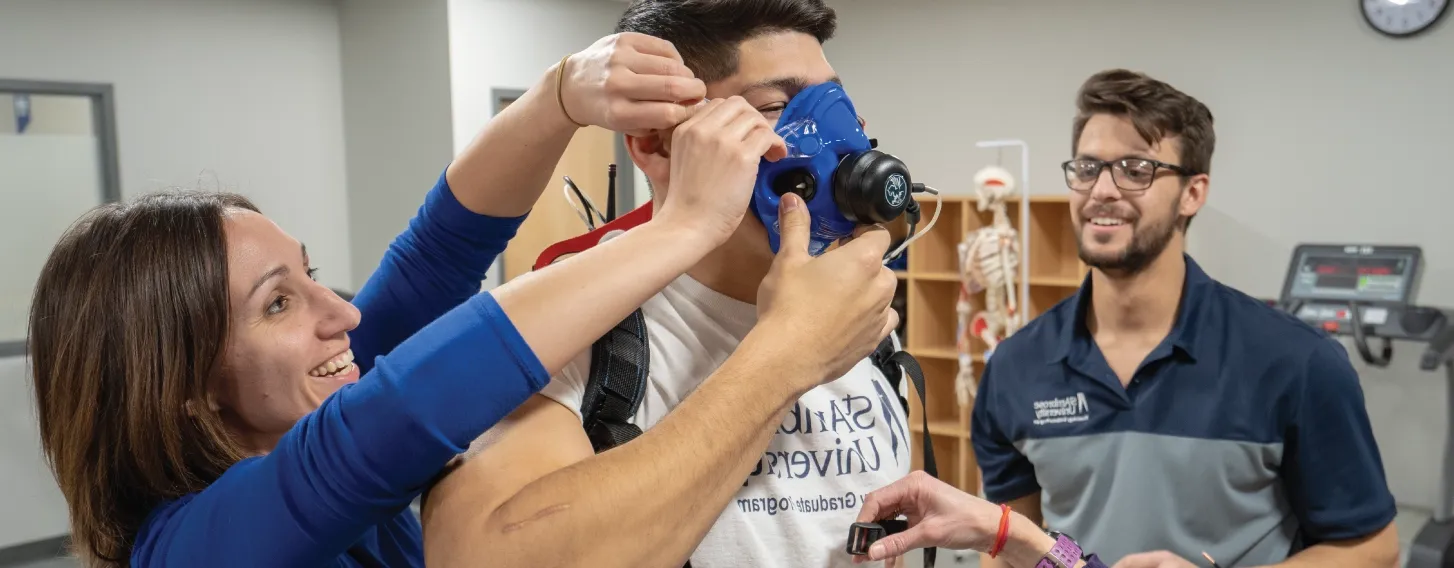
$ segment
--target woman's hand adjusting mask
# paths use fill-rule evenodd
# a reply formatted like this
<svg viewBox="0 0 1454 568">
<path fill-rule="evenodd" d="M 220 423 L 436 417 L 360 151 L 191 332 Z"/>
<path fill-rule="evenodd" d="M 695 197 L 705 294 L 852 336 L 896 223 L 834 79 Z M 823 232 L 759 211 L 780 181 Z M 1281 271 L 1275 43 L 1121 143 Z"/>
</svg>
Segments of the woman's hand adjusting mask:
<svg viewBox="0 0 1454 568">
<path fill-rule="evenodd" d="M 761 159 L 775 160 L 786 154 L 784 142 L 772 129 L 772 124 L 742 98 L 734 96 L 724 99 L 715 99 L 695 109 L 692 117 L 674 129 L 670 138 L 671 158 L 670 188 L 666 192 L 660 216 L 681 220 L 724 241 L 737 227 L 747 210 Z"/>
</svg>

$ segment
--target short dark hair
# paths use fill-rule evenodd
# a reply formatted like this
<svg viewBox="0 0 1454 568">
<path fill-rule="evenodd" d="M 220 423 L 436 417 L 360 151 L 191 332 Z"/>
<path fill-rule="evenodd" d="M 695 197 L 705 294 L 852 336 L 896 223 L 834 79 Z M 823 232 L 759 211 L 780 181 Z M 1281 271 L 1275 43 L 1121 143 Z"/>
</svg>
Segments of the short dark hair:
<svg viewBox="0 0 1454 568">
<path fill-rule="evenodd" d="M 763 34 L 786 31 L 803 33 L 815 37 L 821 44 L 832 38 L 836 30 L 836 12 L 821 0 L 635 0 L 618 21 L 616 32 L 631 32 L 654 36 L 671 42 L 681 55 L 686 65 L 704 82 L 712 82 L 734 75 L 738 66 L 738 49 L 741 43 Z"/>
<path fill-rule="evenodd" d="M 138 529 L 157 504 L 205 488 L 245 455 L 219 416 L 204 401 L 222 364 L 230 324 L 228 257 L 223 217 L 231 210 L 258 211 L 252 202 L 237 194 L 194 191 L 161 191 L 124 203 L 105 204 L 88 212 L 59 239 L 40 273 L 31 310 L 28 337 L 42 448 L 69 508 L 73 552 L 88 566 L 127 566 Z"/>
<path fill-rule="evenodd" d="M 1193 97 L 1162 81 L 1154 79 L 1143 73 L 1122 69 L 1111 69 L 1094 74 L 1084 82 L 1077 95 L 1077 114 L 1073 122 L 1072 153 L 1076 151 L 1085 125 L 1094 114 L 1107 114 L 1124 117 L 1130 121 L 1144 140 L 1153 144 L 1168 138 L 1179 137 L 1179 165 L 1196 173 L 1210 174 L 1215 141 L 1213 117 L 1208 107 Z M 1188 217 L 1183 228 L 1191 223 Z"/>
</svg>

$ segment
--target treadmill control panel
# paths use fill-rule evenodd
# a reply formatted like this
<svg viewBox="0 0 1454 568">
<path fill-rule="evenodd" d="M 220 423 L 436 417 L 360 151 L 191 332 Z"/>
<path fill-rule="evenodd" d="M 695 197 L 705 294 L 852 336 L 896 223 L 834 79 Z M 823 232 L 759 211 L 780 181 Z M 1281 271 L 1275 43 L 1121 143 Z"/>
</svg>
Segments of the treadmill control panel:
<svg viewBox="0 0 1454 568">
<path fill-rule="evenodd" d="M 1310 300 L 1328 300 L 1342 302 L 1411 303 L 1421 256 L 1417 247 L 1377 247 L 1365 245 L 1325 246 L 1308 245 L 1295 250 L 1294 261 L 1284 295 L 1291 299 Z"/>
<path fill-rule="evenodd" d="M 1280 300 L 1283 306 L 1303 321 L 1334 334 L 1352 333 L 1351 327 L 1357 320 L 1370 334 L 1404 338 L 1422 335 L 1422 311 L 1413 305 L 1418 286 L 1422 259 L 1421 248 L 1406 246 L 1341 245 L 1300 245 L 1294 252 Z"/>
</svg>

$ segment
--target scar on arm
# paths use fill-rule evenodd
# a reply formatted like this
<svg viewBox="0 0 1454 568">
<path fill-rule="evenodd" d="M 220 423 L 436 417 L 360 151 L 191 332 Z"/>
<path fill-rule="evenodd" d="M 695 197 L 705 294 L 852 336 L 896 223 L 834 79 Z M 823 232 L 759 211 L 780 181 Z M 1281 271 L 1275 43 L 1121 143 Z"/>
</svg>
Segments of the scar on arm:
<svg viewBox="0 0 1454 568">
<path fill-rule="evenodd" d="M 501 530 L 502 533 L 511 533 L 523 529 L 528 525 L 544 519 L 550 516 L 564 511 L 569 509 L 570 504 L 562 503 L 545 508 L 537 512 L 530 517 L 522 521 L 514 522 L 505 525 Z"/>
</svg>

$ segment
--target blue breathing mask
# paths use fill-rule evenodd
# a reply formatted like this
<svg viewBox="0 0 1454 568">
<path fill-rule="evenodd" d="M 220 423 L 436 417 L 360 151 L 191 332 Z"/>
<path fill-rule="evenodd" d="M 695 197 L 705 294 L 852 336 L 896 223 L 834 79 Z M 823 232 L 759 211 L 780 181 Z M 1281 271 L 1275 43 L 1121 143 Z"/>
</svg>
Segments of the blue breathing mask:
<svg viewBox="0 0 1454 568">
<path fill-rule="evenodd" d="M 808 88 L 795 95 L 782 112 L 775 131 L 787 142 L 788 155 L 775 163 L 762 159 L 751 203 L 751 209 L 767 229 L 771 248 L 775 254 L 780 248 L 779 207 L 781 195 L 791 192 L 803 197 L 812 219 L 809 253 L 816 256 L 838 240 L 851 234 L 857 226 L 891 222 L 910 209 L 912 221 L 917 221 L 918 208 L 910 195 L 914 185 L 905 164 L 893 156 L 876 150 L 876 142 L 865 135 L 853 104 L 840 84 L 830 82 Z"/>
</svg>

